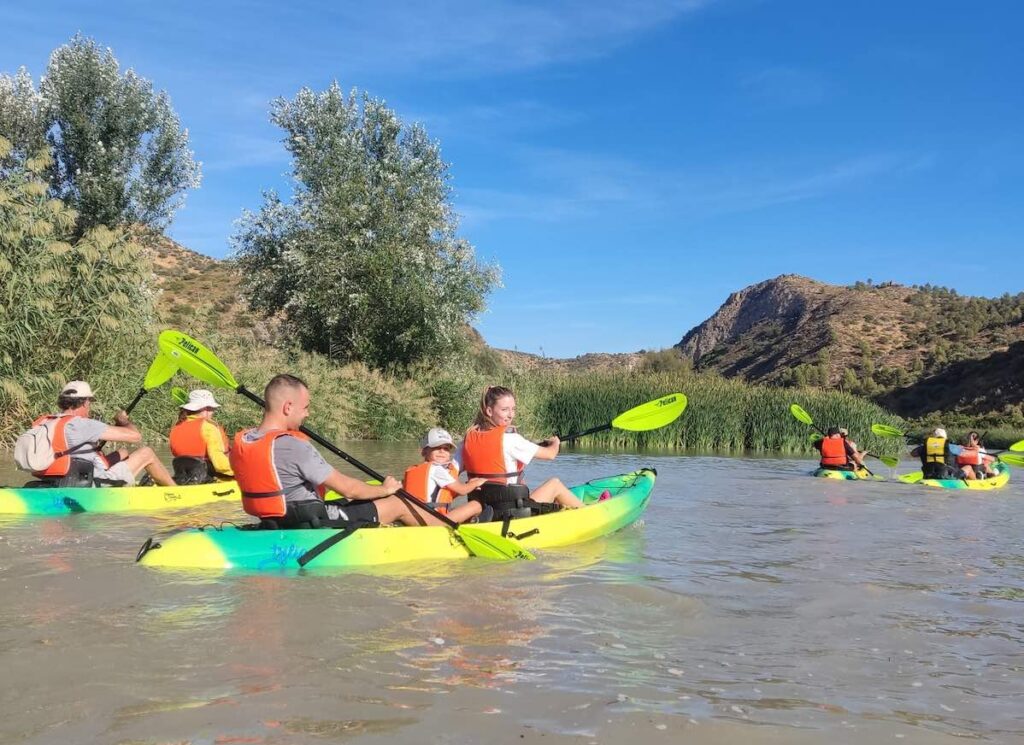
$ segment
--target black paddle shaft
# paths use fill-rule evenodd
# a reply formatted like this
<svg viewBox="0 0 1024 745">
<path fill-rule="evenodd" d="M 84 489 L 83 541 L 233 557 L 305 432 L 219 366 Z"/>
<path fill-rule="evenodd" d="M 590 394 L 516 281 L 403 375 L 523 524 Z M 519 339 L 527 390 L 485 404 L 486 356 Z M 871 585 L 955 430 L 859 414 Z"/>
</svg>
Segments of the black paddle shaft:
<svg viewBox="0 0 1024 745">
<path fill-rule="evenodd" d="M 346 453 L 314 431 L 302 425 L 299 430 L 328 450 L 374 479 L 383 482 L 385 477 L 352 456 Z M 395 494 L 404 500 L 408 506 L 421 509 L 434 516 L 452 528 L 458 528 L 458 524 L 445 515 L 435 510 L 428 505 L 418 500 L 402 488 Z M 236 392 L 248 398 L 265 409 L 266 405 L 263 399 L 239 384 Z"/>
<path fill-rule="evenodd" d="M 612 429 L 612 424 L 609 423 L 588 429 L 582 432 L 569 434 L 564 436 L 560 435 L 556 435 L 562 442 L 571 442 L 579 438 L 587 435 Z"/>
<path fill-rule="evenodd" d="M 134 398 L 125 409 L 126 416 L 130 413 L 147 393 L 147 389 L 141 388 Z M 97 447 L 96 445 L 97 452 L 102 451 L 106 444 L 106 441 L 97 441 Z"/>
</svg>

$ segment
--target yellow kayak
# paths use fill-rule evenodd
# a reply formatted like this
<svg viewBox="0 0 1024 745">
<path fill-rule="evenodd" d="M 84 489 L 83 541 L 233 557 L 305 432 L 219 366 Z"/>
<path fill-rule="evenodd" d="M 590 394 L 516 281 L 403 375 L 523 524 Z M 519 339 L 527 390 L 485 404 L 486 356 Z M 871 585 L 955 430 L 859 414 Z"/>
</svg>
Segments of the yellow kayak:
<svg viewBox="0 0 1024 745">
<path fill-rule="evenodd" d="M 158 567 L 275 571 L 299 568 L 298 558 L 335 533 L 335 529 L 264 530 L 227 525 L 220 527 L 183 530 L 165 538 L 149 539 L 139 552 L 138 560 L 144 565 Z M 571 489 L 585 503 L 582 508 L 511 520 L 507 526 L 500 522 L 474 524 L 474 528 L 507 535 L 529 549 L 550 548 L 578 543 L 618 530 L 634 522 L 646 509 L 655 481 L 655 469 L 643 469 L 632 473 L 594 480 Z M 356 530 L 308 563 L 308 568 L 327 567 L 368 566 L 402 562 L 426 562 L 468 558 L 470 553 L 452 530 L 442 526 L 431 527 L 381 527 Z"/>
<path fill-rule="evenodd" d="M 19 487 L 0 487 L 0 514 L 64 515 L 78 513 L 103 513 L 148 512 L 191 507 L 219 501 L 232 501 L 240 506 L 240 494 L 236 481 L 224 481 L 215 483 L 181 486 L 83 487 L 43 487 L 39 488 Z"/>
</svg>

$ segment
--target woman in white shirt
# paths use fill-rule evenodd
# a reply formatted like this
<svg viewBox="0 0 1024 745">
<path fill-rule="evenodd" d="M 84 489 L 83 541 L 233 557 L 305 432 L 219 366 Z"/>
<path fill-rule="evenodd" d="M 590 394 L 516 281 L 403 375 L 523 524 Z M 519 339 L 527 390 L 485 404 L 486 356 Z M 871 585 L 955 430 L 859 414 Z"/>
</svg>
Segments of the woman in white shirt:
<svg viewBox="0 0 1024 745">
<path fill-rule="evenodd" d="M 515 397 L 510 389 L 499 386 L 490 386 L 484 391 L 477 417 L 461 445 L 457 461 L 470 478 L 484 478 L 489 483 L 513 488 L 504 491 L 542 505 L 557 504 L 562 507 L 577 508 L 584 505 L 558 478 L 551 478 L 531 492 L 522 481 L 522 472 L 533 459 L 552 460 L 559 454 L 560 440 L 556 435 L 539 445 L 531 442 L 516 432 L 512 424 L 516 411 Z M 502 508 L 495 506 L 496 512 L 500 515 Z"/>
</svg>

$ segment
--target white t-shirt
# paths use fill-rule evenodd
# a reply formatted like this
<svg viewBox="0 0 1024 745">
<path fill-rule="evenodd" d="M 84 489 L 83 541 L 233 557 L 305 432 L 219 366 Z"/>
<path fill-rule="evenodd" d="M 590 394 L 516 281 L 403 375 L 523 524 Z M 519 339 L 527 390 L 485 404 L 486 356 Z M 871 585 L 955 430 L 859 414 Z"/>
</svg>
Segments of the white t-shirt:
<svg viewBox="0 0 1024 745">
<path fill-rule="evenodd" d="M 431 464 L 428 474 L 427 494 L 431 502 L 436 501 L 440 489 L 447 487 L 450 484 L 458 480 L 452 476 L 447 465 Z"/>
<path fill-rule="evenodd" d="M 517 461 L 525 466 L 533 460 L 540 446 L 528 440 L 518 433 L 506 432 L 502 438 L 502 442 L 506 473 L 511 473 L 517 471 Z M 463 453 L 464 441 L 459 447 L 455 460 L 460 466 L 464 460 Z M 517 477 L 506 478 L 506 483 L 511 484 L 520 483 Z"/>
</svg>

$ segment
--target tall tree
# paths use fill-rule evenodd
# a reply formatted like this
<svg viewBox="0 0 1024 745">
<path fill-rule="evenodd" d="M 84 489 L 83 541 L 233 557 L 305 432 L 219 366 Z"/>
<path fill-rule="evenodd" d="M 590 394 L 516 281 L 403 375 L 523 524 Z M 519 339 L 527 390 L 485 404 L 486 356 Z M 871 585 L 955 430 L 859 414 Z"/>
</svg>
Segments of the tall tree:
<svg viewBox="0 0 1024 745">
<path fill-rule="evenodd" d="M 382 102 L 354 90 L 346 97 L 336 83 L 321 93 L 303 88 L 293 100 L 277 99 L 272 105 L 271 120 L 285 131 L 285 145 L 293 157 L 294 200 L 286 204 L 273 192 L 265 193 L 263 206 L 257 213 L 245 212 L 233 240 L 250 306 L 267 315 L 281 313 L 303 347 L 343 360 L 360 360 L 379 369 L 405 367 L 422 360 L 441 358 L 459 348 L 465 337 L 464 324 L 484 307 L 485 296 L 499 282 L 498 268 L 477 262 L 472 245 L 457 235 L 457 220 L 451 205 L 448 166 L 441 158 L 439 147 L 419 124 L 406 125 Z"/>
<path fill-rule="evenodd" d="M 63 199 L 77 212 L 79 235 L 92 226 L 143 223 L 158 229 L 166 226 L 183 200 L 185 190 L 199 186 L 200 168 L 188 146 L 189 140 L 165 92 L 155 92 L 152 83 L 129 69 L 122 73 L 112 51 L 79 34 L 53 52 L 38 90 L 24 67 L 14 75 L 0 75 L 0 133 L 14 145 L 4 163 L 8 168 L 34 157 L 41 145 L 48 145 L 52 159 L 48 174 L 51 195 Z"/>
</svg>

